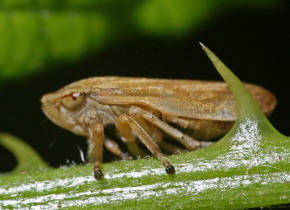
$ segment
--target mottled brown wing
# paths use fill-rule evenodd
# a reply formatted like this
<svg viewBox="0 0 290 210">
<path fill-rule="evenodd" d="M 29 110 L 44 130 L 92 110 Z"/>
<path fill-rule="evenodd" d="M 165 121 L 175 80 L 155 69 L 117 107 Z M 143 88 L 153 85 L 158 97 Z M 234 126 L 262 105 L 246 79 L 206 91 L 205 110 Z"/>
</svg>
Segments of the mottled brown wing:
<svg viewBox="0 0 290 210">
<path fill-rule="evenodd" d="M 90 96 L 104 104 L 141 105 L 157 110 L 164 114 L 172 116 L 177 116 L 189 118 L 215 120 L 228 121 L 232 121 L 236 119 L 236 105 L 232 94 L 225 83 L 221 82 L 200 81 L 188 80 L 174 80 L 158 79 L 136 78 L 114 77 L 95 77 L 79 81 L 67 86 L 62 89 L 86 89 Z M 276 104 L 276 100 L 273 94 L 259 86 L 249 84 L 245 84 L 258 103 L 264 113 L 269 114 L 274 108 Z"/>
</svg>

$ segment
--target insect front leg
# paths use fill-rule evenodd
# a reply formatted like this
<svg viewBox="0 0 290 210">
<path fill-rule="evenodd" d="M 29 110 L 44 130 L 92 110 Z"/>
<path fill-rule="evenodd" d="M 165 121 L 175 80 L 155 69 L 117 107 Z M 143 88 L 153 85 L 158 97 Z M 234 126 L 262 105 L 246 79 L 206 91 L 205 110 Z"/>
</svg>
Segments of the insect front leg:
<svg viewBox="0 0 290 210">
<path fill-rule="evenodd" d="M 174 128 L 169 125 L 163 121 L 158 118 L 158 117 L 147 111 L 139 107 L 132 106 L 129 111 L 129 114 L 132 116 L 136 115 L 140 115 L 149 122 L 156 126 L 162 130 L 166 133 L 174 138 L 187 148 L 189 150 L 193 150 L 201 146 L 201 143 L 198 141 L 184 134 L 177 129 Z"/>
<path fill-rule="evenodd" d="M 97 123 L 93 125 L 93 126 L 90 133 L 89 146 L 89 152 L 88 150 L 90 162 L 94 163 L 94 177 L 98 180 L 100 180 L 103 176 L 103 174 L 101 170 L 100 169 L 100 165 L 102 161 L 103 157 L 103 152 L 104 132 L 104 128 L 102 124 L 98 123 Z"/>
<path fill-rule="evenodd" d="M 119 118 L 118 120 L 122 121 L 123 123 L 127 123 L 129 128 L 131 129 L 131 132 L 135 133 L 139 139 L 149 150 L 149 151 L 159 159 L 160 159 L 165 167 L 167 175 L 168 174 L 173 174 L 175 173 L 175 169 L 174 168 L 169 162 L 166 157 L 162 154 L 159 147 L 149 134 L 148 134 L 136 120 L 126 114 L 122 114 Z"/>
</svg>

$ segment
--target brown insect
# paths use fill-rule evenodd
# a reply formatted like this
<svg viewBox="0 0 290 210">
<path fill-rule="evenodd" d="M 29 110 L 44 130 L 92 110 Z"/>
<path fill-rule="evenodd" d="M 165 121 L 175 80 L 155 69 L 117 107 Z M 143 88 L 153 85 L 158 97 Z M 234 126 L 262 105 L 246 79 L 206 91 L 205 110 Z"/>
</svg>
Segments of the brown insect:
<svg viewBox="0 0 290 210">
<path fill-rule="evenodd" d="M 144 151 L 138 143 L 139 139 L 164 165 L 168 174 L 172 174 L 176 171 L 162 153 L 160 147 L 167 152 L 174 153 L 183 151 L 182 144 L 188 151 L 207 145 L 207 141 L 197 141 L 201 140 L 207 140 L 224 135 L 231 127 L 236 119 L 236 105 L 232 94 L 225 83 L 221 82 L 180 80 L 114 77 L 94 77 L 75 82 L 53 93 L 44 95 L 41 100 L 44 113 L 56 124 L 74 133 L 88 138 L 90 161 L 94 162 L 94 175 L 96 179 L 101 179 L 103 175 L 100 169 L 102 157 L 103 146 L 115 155 L 127 160 L 131 157 L 121 150 L 116 142 L 108 138 L 104 132 L 104 127 L 111 124 L 115 125 L 118 135 L 127 146 L 129 152 L 136 157 L 144 155 Z M 246 84 L 246 86 L 254 97 L 265 114 L 269 116 L 276 104 L 276 99 L 270 92 L 256 85 Z M 164 135 L 169 136 L 179 142 L 180 146 L 163 140 Z M 180 131 L 191 131 L 186 134 Z"/>
</svg>

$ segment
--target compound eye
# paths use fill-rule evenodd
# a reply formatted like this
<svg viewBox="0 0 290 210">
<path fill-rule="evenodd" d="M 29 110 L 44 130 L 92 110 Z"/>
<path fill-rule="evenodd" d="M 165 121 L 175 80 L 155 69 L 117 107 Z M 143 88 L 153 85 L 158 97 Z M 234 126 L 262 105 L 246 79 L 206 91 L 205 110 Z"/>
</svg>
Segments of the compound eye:
<svg viewBox="0 0 290 210">
<path fill-rule="evenodd" d="M 70 110 L 73 110 L 81 106 L 84 100 L 84 94 L 82 93 L 77 92 L 75 93 L 74 93 L 64 96 L 61 101 L 62 105 L 66 108 Z"/>
</svg>

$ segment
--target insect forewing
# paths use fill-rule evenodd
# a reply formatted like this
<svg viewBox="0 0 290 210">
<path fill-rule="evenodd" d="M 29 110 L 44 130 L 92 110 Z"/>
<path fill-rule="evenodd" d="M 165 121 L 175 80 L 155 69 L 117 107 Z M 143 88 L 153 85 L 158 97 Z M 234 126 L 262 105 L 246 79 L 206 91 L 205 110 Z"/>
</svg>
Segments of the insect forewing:
<svg viewBox="0 0 290 210">
<path fill-rule="evenodd" d="M 232 121 L 236 119 L 236 105 L 232 94 L 225 83 L 221 82 L 182 80 L 149 79 L 143 78 L 109 77 L 95 77 L 75 82 L 63 89 L 76 89 L 80 88 L 89 90 L 89 96 L 101 103 L 115 105 L 138 105 L 155 110 L 167 115 L 188 118 L 227 121 Z M 259 104 L 264 113 L 269 114 L 274 108 L 276 104 L 276 100 L 273 94 L 261 87 L 247 83 L 246 86 Z"/>
</svg>

